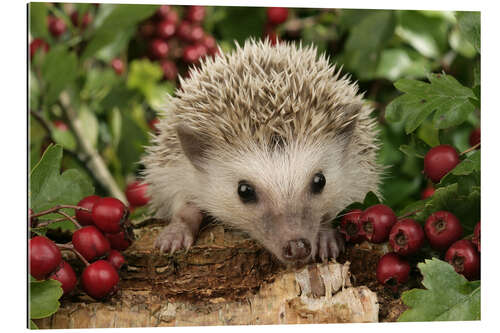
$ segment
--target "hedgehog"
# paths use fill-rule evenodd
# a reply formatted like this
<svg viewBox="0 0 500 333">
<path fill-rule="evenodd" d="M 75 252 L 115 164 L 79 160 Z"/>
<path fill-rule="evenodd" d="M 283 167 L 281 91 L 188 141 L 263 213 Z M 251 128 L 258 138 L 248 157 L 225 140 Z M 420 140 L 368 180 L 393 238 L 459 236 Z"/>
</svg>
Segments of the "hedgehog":
<svg viewBox="0 0 500 333">
<path fill-rule="evenodd" d="M 175 97 L 168 97 L 154 136 L 143 158 L 145 182 L 149 184 L 150 206 L 156 217 L 169 222 L 157 237 L 155 245 L 161 252 L 189 249 L 193 243 L 204 217 L 209 216 L 230 228 L 241 230 L 287 265 L 336 258 L 344 249 L 344 239 L 331 224 L 336 215 L 352 202 L 361 201 L 370 190 L 378 195 L 381 167 L 375 162 L 378 146 L 376 122 L 370 115 L 372 109 L 364 100 L 356 84 L 323 54 L 319 55 L 315 46 L 283 41 L 273 46 L 268 40 L 256 41 L 251 39 L 231 52 L 202 60 L 198 68 L 192 68 L 188 79 L 180 79 L 180 86 Z"/>
</svg>

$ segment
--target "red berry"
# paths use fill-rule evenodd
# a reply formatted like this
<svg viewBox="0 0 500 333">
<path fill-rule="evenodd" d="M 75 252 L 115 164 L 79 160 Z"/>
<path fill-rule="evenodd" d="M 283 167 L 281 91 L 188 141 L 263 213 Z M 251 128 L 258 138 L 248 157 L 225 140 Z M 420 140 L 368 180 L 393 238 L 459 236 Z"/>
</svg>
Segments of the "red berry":
<svg viewBox="0 0 500 333">
<path fill-rule="evenodd" d="M 475 128 L 470 134 L 469 139 L 469 143 L 471 147 L 479 143 L 480 143 L 480 128 Z"/>
<path fill-rule="evenodd" d="M 445 250 L 454 242 L 462 237 L 463 229 L 457 217 L 451 213 L 446 211 L 439 211 L 430 215 L 426 221 L 424 228 L 426 236 L 432 248 L 441 251 Z"/>
<path fill-rule="evenodd" d="M 206 34 L 203 37 L 202 41 L 203 45 L 207 48 L 208 52 L 208 54 L 212 55 L 216 54 L 218 50 L 216 41 L 214 37 Z"/>
<path fill-rule="evenodd" d="M 93 20 L 92 16 L 90 12 L 86 12 L 80 17 L 79 13 L 75 10 L 71 15 L 70 17 L 72 22 L 75 27 L 80 27 L 81 29 L 85 29 L 92 21 Z"/>
<path fill-rule="evenodd" d="M 156 26 L 156 34 L 159 38 L 166 39 L 170 38 L 171 37 L 175 34 L 176 28 L 176 24 L 170 21 L 160 21 Z"/>
<path fill-rule="evenodd" d="M 150 53 L 153 58 L 159 59 L 164 58 L 167 56 L 169 48 L 168 47 L 168 43 L 161 39 L 155 38 L 150 43 Z"/>
<path fill-rule="evenodd" d="M 101 198 L 94 205 L 92 212 L 92 218 L 95 224 L 98 228 L 104 232 L 109 233 L 117 233 L 121 230 L 121 226 L 128 216 L 128 212 L 124 204 L 118 199 L 109 197 Z"/>
<path fill-rule="evenodd" d="M 172 61 L 168 60 L 163 60 L 159 63 L 162 68 L 164 75 L 165 79 L 170 80 L 176 80 L 178 72 L 176 64 Z"/>
<path fill-rule="evenodd" d="M 179 38 L 184 41 L 190 41 L 191 39 L 191 33 L 192 27 L 190 22 L 186 21 L 182 21 L 177 28 L 177 33 L 176 33 Z"/>
<path fill-rule="evenodd" d="M 198 42 L 202 41 L 205 34 L 203 28 L 200 26 L 193 26 L 191 29 L 190 41 L 194 42 Z"/>
<path fill-rule="evenodd" d="M 390 230 L 397 220 L 396 216 L 390 207 L 382 204 L 378 204 L 370 207 L 366 209 L 363 213 L 361 217 L 362 228 L 361 231 L 361 235 L 363 235 L 370 241 L 374 243 L 380 243 L 386 241 L 388 238 Z"/>
<path fill-rule="evenodd" d="M 354 242 L 354 243 L 362 241 L 365 238 L 360 234 L 361 228 L 361 221 L 360 219 L 363 211 L 359 209 L 355 209 L 347 213 L 342 219 L 340 226 L 340 232 L 344 234 L 347 241 Z"/>
<path fill-rule="evenodd" d="M 54 17 L 49 17 L 49 30 L 51 34 L 55 37 L 58 37 L 62 35 L 66 30 L 66 25 L 64 21 L 62 19 Z"/>
<path fill-rule="evenodd" d="M 50 48 L 49 44 L 44 41 L 43 39 L 39 38 L 34 38 L 30 44 L 30 59 L 32 59 L 37 51 L 40 49 L 44 52 L 48 52 Z"/>
<path fill-rule="evenodd" d="M 118 233 L 111 234 L 107 233 L 106 232 L 105 236 L 109 241 L 112 249 L 118 250 L 119 251 L 123 251 L 127 249 L 131 244 L 133 240 L 133 235 L 130 234 L 123 230 Z"/>
<path fill-rule="evenodd" d="M 421 199 L 423 200 L 427 198 L 432 196 L 435 192 L 435 188 L 431 186 L 427 186 L 421 193 Z"/>
<path fill-rule="evenodd" d="M 454 168 L 460 162 L 458 153 L 452 146 L 443 144 L 435 147 L 429 150 L 425 156 L 424 161 L 424 173 L 435 183 L 440 181 L 442 177 Z"/>
<path fill-rule="evenodd" d="M 75 273 L 72 267 L 66 261 L 62 260 L 58 268 L 49 278 L 59 281 L 63 290 L 65 296 L 74 289 L 77 283 L 77 278 Z"/>
<path fill-rule="evenodd" d="M 64 122 L 60 120 L 54 120 L 53 123 L 54 127 L 61 131 L 67 131 L 69 129 L 68 125 Z"/>
<path fill-rule="evenodd" d="M 124 69 L 124 65 L 123 61 L 119 58 L 114 58 L 111 62 L 111 66 L 117 75 L 121 75 L 122 74 Z"/>
<path fill-rule="evenodd" d="M 192 22 L 197 23 L 201 22 L 204 19 L 206 11 L 204 6 L 189 6 L 185 15 L 186 19 Z"/>
<path fill-rule="evenodd" d="M 115 250 L 110 250 L 109 255 L 108 253 L 107 261 L 111 263 L 112 265 L 117 271 L 121 269 L 121 268 L 126 262 L 125 258 L 123 256 L 119 251 Z"/>
<path fill-rule="evenodd" d="M 424 232 L 420 224 L 418 224 L 415 220 L 407 218 L 408 219 L 403 219 L 395 223 L 391 229 L 389 237 L 389 241 L 395 253 L 403 256 L 415 253 L 422 247 L 424 240 Z"/>
<path fill-rule="evenodd" d="M 89 212 L 81 210 L 76 210 L 75 214 L 78 221 L 81 225 L 93 225 L 94 223 L 92 219 L 92 214 L 91 212 L 95 203 L 100 199 L 100 197 L 96 195 L 92 195 L 84 198 L 77 204 L 77 206 L 89 209 L 91 211 Z"/>
<path fill-rule="evenodd" d="M 268 22 L 274 25 L 280 24 L 286 21 L 288 17 L 288 10 L 287 8 L 279 7 L 271 7 L 267 9 L 267 12 Z"/>
<path fill-rule="evenodd" d="M 94 226 L 85 226 L 80 229 L 76 230 L 73 234 L 72 238 L 72 242 L 74 247 L 86 260 L 91 261 L 95 259 L 105 255 L 109 252 L 110 248 L 110 244 L 107 238 Z"/>
<path fill-rule="evenodd" d="M 57 269 L 62 259 L 61 252 L 54 242 L 43 236 L 36 236 L 30 240 L 29 243 L 30 274 L 35 278 L 39 280 L 43 280 Z"/>
<path fill-rule="evenodd" d="M 119 278 L 118 274 L 114 267 L 108 261 L 102 260 L 98 260 L 85 268 L 81 276 L 81 280 L 82 286 L 86 293 L 95 299 L 101 299 L 114 293 L 117 289 Z"/>
<path fill-rule="evenodd" d="M 145 205 L 149 202 L 149 198 L 147 194 L 148 184 L 137 181 L 134 181 L 127 186 L 125 193 L 128 201 L 131 205 L 136 207 Z"/>
<path fill-rule="evenodd" d="M 476 225 L 474 229 L 472 240 L 472 242 L 476 247 L 478 252 L 481 252 L 480 247 L 480 220 Z"/>
<path fill-rule="evenodd" d="M 160 122 L 158 118 L 155 118 L 153 119 L 148 122 L 149 127 L 154 131 L 158 131 L 157 124 Z"/>
<path fill-rule="evenodd" d="M 453 243 L 447 251 L 445 255 L 445 260 L 453 266 L 456 272 L 465 276 L 468 280 L 472 280 L 476 279 L 479 275 L 479 270 L 480 262 L 479 255 L 471 241 L 463 239 Z"/>
<path fill-rule="evenodd" d="M 171 22 L 176 25 L 179 21 L 179 17 L 177 12 L 174 10 L 170 10 L 172 11 L 169 11 L 164 19 L 165 20 L 169 22 Z"/>
<path fill-rule="evenodd" d="M 200 50 L 197 45 L 189 45 L 184 48 L 183 57 L 183 59 L 186 63 L 191 64 L 197 63 L 199 61 L 200 55 Z"/>
<path fill-rule="evenodd" d="M 154 23 L 150 21 L 145 21 L 140 27 L 140 34 L 145 38 L 147 38 L 152 37 L 155 32 L 155 27 L 156 27 Z"/>
<path fill-rule="evenodd" d="M 409 263 L 402 259 L 395 253 L 388 253 L 381 257 L 378 263 L 376 273 L 377 279 L 379 283 L 384 284 L 390 287 L 394 290 L 396 290 L 398 285 L 406 282 L 409 278 L 410 267 Z"/>
<path fill-rule="evenodd" d="M 169 12 L 171 12 L 171 6 L 169 5 L 161 5 L 155 13 L 155 17 L 160 20 L 162 20 L 166 19 Z"/>
</svg>

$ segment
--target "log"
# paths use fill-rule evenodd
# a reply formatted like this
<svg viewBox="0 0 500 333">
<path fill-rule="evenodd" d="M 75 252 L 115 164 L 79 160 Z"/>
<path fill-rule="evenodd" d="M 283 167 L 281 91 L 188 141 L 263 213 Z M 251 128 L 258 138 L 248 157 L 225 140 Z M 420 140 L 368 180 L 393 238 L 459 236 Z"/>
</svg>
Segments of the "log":
<svg viewBox="0 0 500 333">
<path fill-rule="evenodd" d="M 104 302 L 97 302 L 80 292 L 62 301 L 60 310 L 51 317 L 35 321 L 40 328 L 79 328 L 234 325 L 377 322 L 379 318 L 379 307 L 376 294 L 365 286 L 353 286 L 351 282 L 350 265 L 348 261 L 342 264 L 334 261 L 310 264 L 302 267 L 285 267 L 257 243 L 244 234 L 233 230 L 226 230 L 222 225 L 209 225 L 202 229 L 195 245 L 188 251 L 178 251 L 172 255 L 160 254 L 153 249 L 153 242 L 161 227 L 152 223 L 135 230 L 138 239 L 124 253 L 128 263 L 127 271 L 121 272 L 120 292 Z"/>
</svg>

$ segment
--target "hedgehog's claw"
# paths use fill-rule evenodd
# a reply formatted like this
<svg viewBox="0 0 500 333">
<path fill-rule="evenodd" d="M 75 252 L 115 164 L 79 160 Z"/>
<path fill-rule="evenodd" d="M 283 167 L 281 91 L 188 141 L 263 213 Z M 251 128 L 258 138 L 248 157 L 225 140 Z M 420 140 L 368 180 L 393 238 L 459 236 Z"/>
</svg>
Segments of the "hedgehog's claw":
<svg viewBox="0 0 500 333">
<path fill-rule="evenodd" d="M 194 236 L 192 235 L 192 231 L 184 223 L 178 222 L 176 223 L 172 223 L 166 226 L 162 231 L 156 240 L 155 245 L 157 249 L 158 247 L 161 253 L 169 252 L 171 254 L 182 248 L 190 249 L 189 248 L 193 243 Z"/>
<path fill-rule="evenodd" d="M 318 255 L 320 259 L 324 262 L 328 258 L 337 258 L 340 253 L 344 251 L 344 240 L 340 234 L 337 230 L 332 228 L 333 229 L 327 229 L 321 230 L 318 236 Z"/>
</svg>

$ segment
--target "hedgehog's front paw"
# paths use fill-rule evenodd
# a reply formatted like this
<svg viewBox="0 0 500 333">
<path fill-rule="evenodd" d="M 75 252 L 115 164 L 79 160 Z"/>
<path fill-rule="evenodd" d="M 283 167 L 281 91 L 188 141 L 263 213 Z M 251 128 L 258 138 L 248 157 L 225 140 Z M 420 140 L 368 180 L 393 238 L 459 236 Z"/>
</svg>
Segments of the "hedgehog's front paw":
<svg viewBox="0 0 500 333">
<path fill-rule="evenodd" d="M 332 228 L 330 229 L 324 229 L 319 231 L 318 238 L 318 257 L 323 261 L 329 258 L 337 258 L 340 253 L 344 251 L 345 247 L 345 242 L 343 237 L 338 230 Z"/>
<path fill-rule="evenodd" d="M 170 251 L 170 255 L 177 250 L 183 248 L 189 249 L 192 244 L 193 244 L 195 236 L 192 231 L 185 223 L 181 222 L 173 222 L 165 227 L 157 238 L 155 243 L 155 247 L 159 249 L 161 253 L 165 252 Z"/>
</svg>

